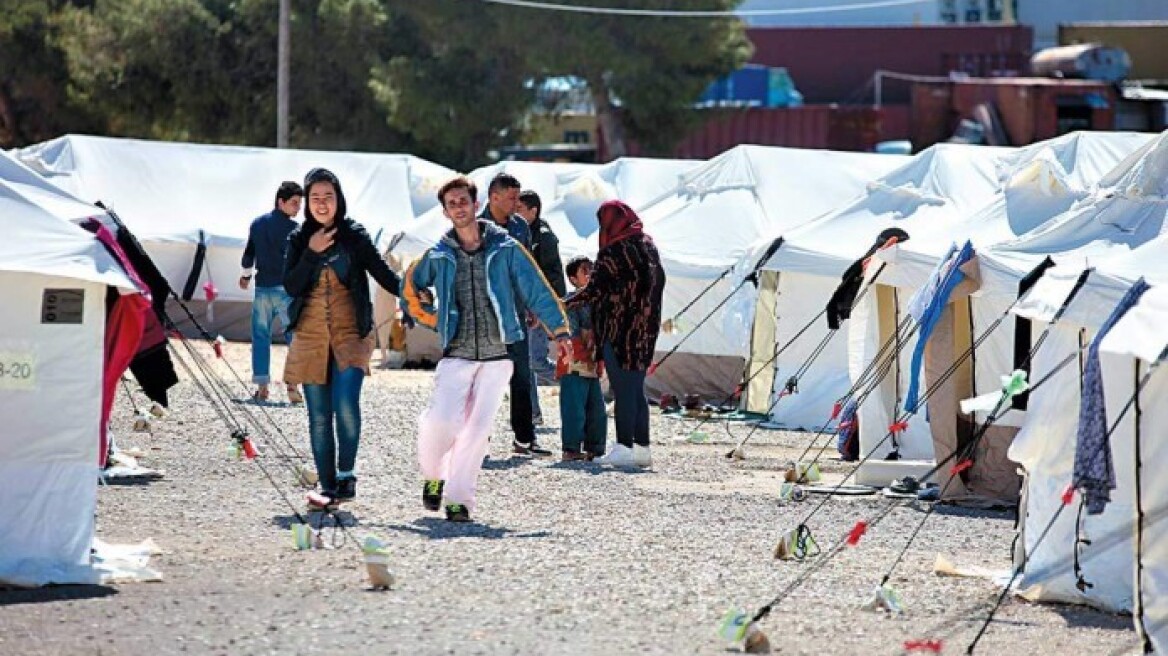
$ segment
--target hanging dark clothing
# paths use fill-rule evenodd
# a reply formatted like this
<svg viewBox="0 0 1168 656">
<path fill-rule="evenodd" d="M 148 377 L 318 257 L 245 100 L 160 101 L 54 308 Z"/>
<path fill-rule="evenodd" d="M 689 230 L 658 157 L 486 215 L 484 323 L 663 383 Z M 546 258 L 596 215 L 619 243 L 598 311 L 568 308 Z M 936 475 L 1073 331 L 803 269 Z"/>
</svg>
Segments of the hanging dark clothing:
<svg viewBox="0 0 1168 656">
<path fill-rule="evenodd" d="M 841 282 L 829 300 L 826 311 L 829 329 L 836 330 L 841 326 L 842 322 L 849 318 L 856 298 L 863 282 L 866 262 L 878 250 L 888 245 L 890 241 L 895 238 L 897 243 L 907 241 L 910 236 L 904 231 L 897 228 L 890 228 L 881 232 L 874 243 L 863 256 L 852 263 L 845 271 L 841 277 Z"/>
<path fill-rule="evenodd" d="M 129 365 L 129 369 L 148 398 L 164 407 L 168 407 L 168 390 L 179 382 L 167 345 L 166 336 L 160 317 L 164 316 L 165 299 L 170 292 L 169 285 L 129 230 L 115 218 L 117 234 L 113 235 L 96 219 L 91 219 L 82 224 L 84 228 L 94 233 L 107 250 L 123 267 L 136 283 L 149 291 L 152 311 L 145 314 L 143 334 L 134 356 Z"/>
</svg>

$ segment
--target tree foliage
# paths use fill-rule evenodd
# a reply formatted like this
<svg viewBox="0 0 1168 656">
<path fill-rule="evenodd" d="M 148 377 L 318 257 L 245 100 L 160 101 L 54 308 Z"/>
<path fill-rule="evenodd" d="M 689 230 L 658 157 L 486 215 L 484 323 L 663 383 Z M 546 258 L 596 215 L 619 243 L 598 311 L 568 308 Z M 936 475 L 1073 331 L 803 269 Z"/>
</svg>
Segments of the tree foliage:
<svg viewBox="0 0 1168 656">
<path fill-rule="evenodd" d="M 576 76 L 587 82 L 606 137 L 617 143 L 610 143 L 609 153 L 623 155 L 622 132 L 652 152 L 664 155 L 683 136 L 696 118 L 691 105 L 710 83 L 740 67 L 752 52 L 742 22 L 736 18 L 633 17 L 622 15 L 565 13 L 551 18 L 544 10 L 514 9 L 518 31 L 529 44 L 529 68 L 544 76 Z M 640 0 L 637 8 L 671 10 L 733 10 L 741 0 Z M 563 0 L 562 4 L 587 5 L 603 4 L 595 0 Z M 609 0 L 609 6 L 628 6 Z"/>
<path fill-rule="evenodd" d="M 169 139 L 273 145 L 275 137 L 275 103 L 278 0 L 99 0 L 92 9 L 68 8 L 61 16 L 73 98 L 99 109 L 113 134 Z M 400 136 L 390 129 L 368 83 L 372 67 L 391 53 L 387 27 L 388 16 L 379 0 L 294 0 L 292 19 L 291 143 L 300 147 L 384 150 L 400 145 Z"/>
<path fill-rule="evenodd" d="M 533 99 L 523 43 L 508 25 L 506 9 L 458 0 L 390 0 L 389 5 L 398 24 L 397 31 L 401 38 L 399 53 L 374 70 L 373 86 L 377 98 L 386 106 L 390 123 L 410 135 L 443 162 L 465 170 L 482 163 L 487 150 L 513 141 L 516 127 Z"/>
<path fill-rule="evenodd" d="M 563 75 L 586 80 L 614 154 L 620 154 L 622 132 L 653 152 L 665 152 L 690 127 L 692 102 L 710 81 L 739 67 L 750 51 L 738 19 L 676 19 L 568 14 L 458 0 L 292 0 L 291 144 L 297 147 L 412 152 L 465 170 L 484 162 L 488 150 L 516 142 L 540 81 Z M 278 0 L 5 0 L 0 17 L 0 147 L 19 146 L 73 131 L 176 140 L 273 145 L 275 138 L 276 55 Z M 676 9 L 729 9 L 740 0 L 638 0 L 637 7 Z M 606 0 L 559 0 L 576 4 L 599 4 Z"/>
<path fill-rule="evenodd" d="M 11 147 L 53 138 L 65 131 L 98 129 L 101 123 L 82 105 L 71 101 L 67 92 L 68 71 L 64 54 L 56 44 L 59 33 L 55 22 L 56 12 L 51 4 L 42 0 L 5 0 L 0 16 L 0 147 Z"/>
</svg>

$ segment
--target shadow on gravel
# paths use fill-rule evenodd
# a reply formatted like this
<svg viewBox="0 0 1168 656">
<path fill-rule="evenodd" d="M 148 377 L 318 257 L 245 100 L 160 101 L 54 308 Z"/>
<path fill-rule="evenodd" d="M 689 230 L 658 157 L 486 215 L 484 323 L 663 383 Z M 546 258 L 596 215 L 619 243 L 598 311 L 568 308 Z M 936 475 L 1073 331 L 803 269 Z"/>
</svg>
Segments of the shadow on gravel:
<svg viewBox="0 0 1168 656">
<path fill-rule="evenodd" d="M 491 458 L 484 461 L 482 466 L 482 470 L 491 471 L 501 471 L 515 469 L 530 464 L 534 458 L 519 456 L 513 456 L 506 459 Z"/>
<path fill-rule="evenodd" d="M 252 398 L 232 398 L 231 400 L 234 404 L 276 409 L 299 407 L 303 407 L 303 404 L 292 404 L 286 401 L 258 401 Z"/>
<path fill-rule="evenodd" d="M 115 595 L 119 592 L 113 587 L 101 585 L 66 585 L 62 586 L 49 586 L 32 589 L 0 589 L 0 606 L 5 606 L 75 600 L 95 599 Z"/>
<path fill-rule="evenodd" d="M 101 482 L 101 486 L 116 487 L 141 487 L 148 486 L 159 481 L 163 480 L 164 476 L 154 475 L 152 476 L 122 476 L 111 478 L 107 478 Z"/>
<path fill-rule="evenodd" d="M 654 473 L 652 469 L 644 469 L 633 467 L 616 467 L 606 466 L 592 462 L 583 461 L 565 462 L 561 461 L 550 465 L 550 469 L 560 469 L 574 471 L 592 475 L 612 474 L 631 475 L 642 475 Z"/>
<path fill-rule="evenodd" d="M 336 526 L 338 523 L 347 528 L 357 527 L 361 524 L 351 512 L 341 510 L 331 514 L 315 511 L 302 513 L 313 528 L 328 527 Z M 300 521 L 293 515 L 280 515 L 272 518 L 272 524 L 282 529 L 288 530 Z"/>
<path fill-rule="evenodd" d="M 1064 619 L 1068 628 L 1085 628 L 1118 631 L 1129 633 L 1133 630 L 1133 622 L 1130 614 L 1113 614 L 1085 607 L 1066 604 L 1055 604 L 1050 607 Z"/>
<path fill-rule="evenodd" d="M 390 524 L 374 527 L 399 532 L 410 533 L 435 540 L 459 538 L 504 539 L 520 538 L 525 539 L 550 537 L 551 533 L 547 531 L 519 532 L 503 527 L 492 526 L 475 522 L 465 523 L 451 522 L 444 519 L 432 517 L 427 517 L 416 520 L 410 524 Z"/>
<path fill-rule="evenodd" d="M 1016 514 L 1014 509 L 985 509 L 964 507 L 946 504 L 938 504 L 933 512 L 938 515 L 994 520 L 1015 520 Z M 927 505 L 921 507 L 927 510 Z"/>
</svg>

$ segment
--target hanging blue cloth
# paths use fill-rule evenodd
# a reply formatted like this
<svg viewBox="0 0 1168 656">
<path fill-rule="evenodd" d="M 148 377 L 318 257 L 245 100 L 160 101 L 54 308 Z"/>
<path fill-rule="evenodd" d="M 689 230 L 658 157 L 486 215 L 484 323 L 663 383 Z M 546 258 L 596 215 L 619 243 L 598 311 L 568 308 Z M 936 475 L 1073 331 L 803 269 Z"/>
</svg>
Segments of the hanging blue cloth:
<svg viewBox="0 0 1168 656">
<path fill-rule="evenodd" d="M 1109 441 L 1102 373 L 1099 356 L 1099 346 L 1103 339 L 1116 323 L 1133 307 L 1150 287 L 1142 276 L 1126 293 L 1096 334 L 1089 346 L 1084 368 L 1072 485 L 1076 488 L 1082 490 L 1088 514 L 1101 514 L 1110 500 L 1110 491 L 1116 488 L 1115 473 Z"/>
<path fill-rule="evenodd" d="M 928 283 L 911 299 L 908 311 L 919 324 L 917 340 L 913 353 L 909 373 L 909 385 L 905 397 L 904 410 L 912 414 L 917 411 L 921 372 L 926 345 L 942 314 L 953 290 L 966 278 L 959 268 L 972 258 L 974 251 L 971 241 L 967 241 L 959 251 L 954 244 L 931 275 Z"/>
</svg>

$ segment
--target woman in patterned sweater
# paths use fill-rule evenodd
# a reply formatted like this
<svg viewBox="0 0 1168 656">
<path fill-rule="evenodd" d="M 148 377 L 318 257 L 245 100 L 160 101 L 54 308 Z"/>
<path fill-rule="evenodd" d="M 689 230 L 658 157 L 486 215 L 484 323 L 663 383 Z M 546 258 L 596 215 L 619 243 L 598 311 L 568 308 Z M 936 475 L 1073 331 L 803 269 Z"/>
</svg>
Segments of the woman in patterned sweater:
<svg viewBox="0 0 1168 656">
<path fill-rule="evenodd" d="M 615 416 L 617 445 L 598 461 L 620 466 L 648 467 L 651 463 L 649 447 L 649 411 L 644 392 L 644 382 L 654 354 L 661 321 L 662 295 L 666 279 L 658 252 L 651 238 L 644 233 L 640 219 L 628 205 L 619 201 L 607 201 L 597 211 L 600 228 L 600 248 L 589 284 L 572 297 L 568 307 L 591 304 L 598 343 L 615 397 Z"/>
</svg>

